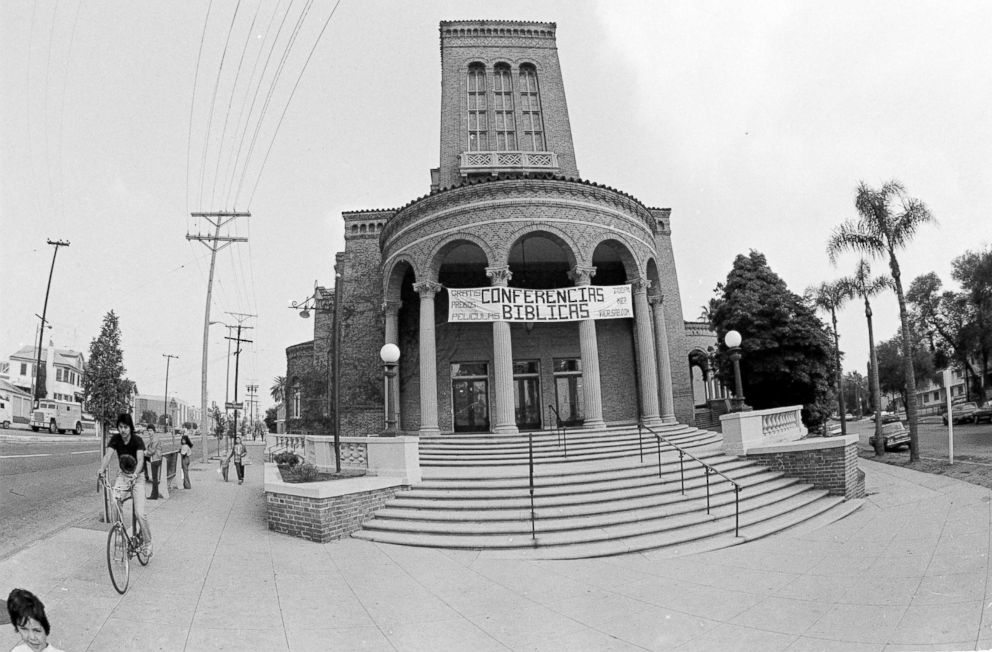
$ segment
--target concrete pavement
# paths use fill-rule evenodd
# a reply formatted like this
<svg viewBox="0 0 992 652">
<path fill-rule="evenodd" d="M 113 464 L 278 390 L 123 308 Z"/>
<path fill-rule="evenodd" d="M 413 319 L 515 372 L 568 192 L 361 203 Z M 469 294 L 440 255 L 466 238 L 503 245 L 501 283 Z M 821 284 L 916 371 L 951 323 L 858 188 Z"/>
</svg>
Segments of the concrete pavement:
<svg viewBox="0 0 992 652">
<path fill-rule="evenodd" d="M 133 566 L 130 591 L 120 597 L 110 584 L 105 561 L 105 526 L 97 522 L 64 530 L 0 562 L 0 595 L 17 586 L 38 592 L 48 607 L 54 645 L 69 651 L 162 650 L 778 650 L 967 650 L 992 648 L 992 596 L 989 557 L 992 528 L 991 491 L 954 480 L 862 460 L 869 495 L 865 507 L 843 520 L 811 531 L 805 529 L 715 552 L 679 557 L 654 553 L 578 561 L 526 561 L 499 554 L 398 547 L 350 539 L 322 545 L 268 532 L 259 464 L 248 466 L 245 486 L 222 482 L 214 464 L 192 464 L 193 490 L 174 492 L 168 501 L 150 502 L 156 553 L 148 567 Z M 12 646 L 17 637 L 7 624 L 0 645 Z"/>
</svg>

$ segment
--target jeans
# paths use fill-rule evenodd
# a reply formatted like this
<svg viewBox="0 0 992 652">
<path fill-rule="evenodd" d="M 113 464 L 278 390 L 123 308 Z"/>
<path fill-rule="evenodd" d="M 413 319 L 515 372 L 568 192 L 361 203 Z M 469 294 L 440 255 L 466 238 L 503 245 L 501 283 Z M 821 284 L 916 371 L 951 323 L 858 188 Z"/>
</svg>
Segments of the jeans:
<svg viewBox="0 0 992 652">
<path fill-rule="evenodd" d="M 234 462 L 237 472 L 239 482 L 243 482 L 244 478 L 244 464 L 241 462 Z"/>
<path fill-rule="evenodd" d="M 132 501 L 132 507 L 143 534 L 143 538 L 145 542 L 151 543 L 152 537 L 146 509 L 145 484 L 143 476 L 139 473 L 133 484 L 131 489 Z M 126 486 L 128 480 L 120 474 L 115 481 L 115 488 Z"/>
<path fill-rule="evenodd" d="M 182 468 L 184 479 L 184 489 L 190 489 L 191 485 L 189 477 L 189 466 L 190 462 L 189 455 L 184 455 L 186 456 L 181 456 L 181 460 Z"/>
<path fill-rule="evenodd" d="M 150 499 L 157 499 L 160 497 L 159 492 L 159 481 L 162 461 L 160 460 L 150 462 L 151 467 L 152 483 L 152 489 Z"/>
</svg>

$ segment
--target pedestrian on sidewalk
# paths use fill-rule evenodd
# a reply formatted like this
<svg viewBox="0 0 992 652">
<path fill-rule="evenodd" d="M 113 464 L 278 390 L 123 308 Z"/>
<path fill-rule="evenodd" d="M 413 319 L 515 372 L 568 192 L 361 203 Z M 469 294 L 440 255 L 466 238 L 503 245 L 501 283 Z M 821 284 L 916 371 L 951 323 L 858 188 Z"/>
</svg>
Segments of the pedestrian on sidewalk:
<svg viewBox="0 0 992 652">
<path fill-rule="evenodd" d="M 10 593 L 7 599 L 7 609 L 10 620 L 16 631 L 21 637 L 21 642 L 12 648 L 11 652 L 63 652 L 48 643 L 47 639 L 50 633 L 50 624 L 47 618 L 42 601 L 29 591 L 22 589 L 15 588 Z"/>
<path fill-rule="evenodd" d="M 226 461 L 233 460 L 237 471 L 238 479 L 238 485 L 243 484 L 244 478 L 244 465 L 247 460 L 247 449 L 240 437 L 236 437 L 234 445 Z"/>
<path fill-rule="evenodd" d="M 189 468 L 190 460 L 193 444 L 190 438 L 187 434 L 183 434 L 181 440 L 180 457 L 184 481 L 184 489 L 191 489 L 191 483 L 189 477 Z"/>
<path fill-rule="evenodd" d="M 149 499 L 155 500 L 160 498 L 159 487 L 160 475 L 162 459 L 162 445 L 154 425 L 149 425 L 147 434 L 148 440 L 146 448 L 146 459 L 150 460 L 152 489 Z"/>
</svg>

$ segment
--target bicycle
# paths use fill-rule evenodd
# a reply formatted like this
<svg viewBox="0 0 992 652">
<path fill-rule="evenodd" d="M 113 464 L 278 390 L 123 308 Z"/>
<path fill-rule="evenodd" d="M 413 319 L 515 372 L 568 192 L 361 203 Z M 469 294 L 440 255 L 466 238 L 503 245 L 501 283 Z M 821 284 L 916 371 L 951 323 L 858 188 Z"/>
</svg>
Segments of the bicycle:
<svg viewBox="0 0 992 652">
<path fill-rule="evenodd" d="M 98 487 L 109 490 L 113 497 L 113 525 L 108 533 L 107 548 L 107 557 L 108 569 L 114 588 L 122 595 L 127 591 L 130 575 L 130 559 L 136 556 L 143 567 L 149 563 L 151 557 L 143 551 L 144 543 L 139 523 L 132 507 L 132 527 L 129 533 L 124 516 L 124 503 L 132 499 L 130 487 L 117 489 L 102 476 L 98 480 Z"/>
</svg>

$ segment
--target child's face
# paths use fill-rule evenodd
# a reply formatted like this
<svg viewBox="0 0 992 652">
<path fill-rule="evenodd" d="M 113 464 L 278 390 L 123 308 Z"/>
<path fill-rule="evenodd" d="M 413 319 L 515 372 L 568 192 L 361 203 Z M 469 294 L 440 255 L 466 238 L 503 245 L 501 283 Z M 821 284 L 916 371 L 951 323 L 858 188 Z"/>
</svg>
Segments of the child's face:
<svg viewBox="0 0 992 652">
<path fill-rule="evenodd" d="M 43 627 L 39 622 L 32 618 L 28 618 L 24 623 L 18 626 L 18 630 L 23 642 L 27 644 L 33 651 L 38 652 L 44 650 L 47 646 L 47 635 Z"/>
</svg>

